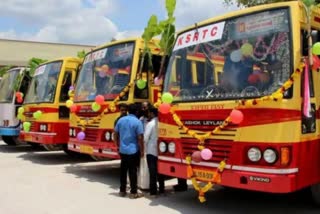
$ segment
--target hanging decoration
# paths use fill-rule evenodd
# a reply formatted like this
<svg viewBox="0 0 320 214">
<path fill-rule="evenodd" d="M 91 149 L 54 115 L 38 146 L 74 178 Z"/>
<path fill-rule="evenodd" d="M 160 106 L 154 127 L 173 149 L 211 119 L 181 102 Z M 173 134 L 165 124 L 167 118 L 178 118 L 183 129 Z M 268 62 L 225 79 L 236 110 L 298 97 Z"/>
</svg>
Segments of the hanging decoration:
<svg viewBox="0 0 320 214">
<path fill-rule="evenodd" d="M 205 147 L 205 140 L 211 136 L 219 132 L 231 123 L 235 124 L 239 124 L 243 121 L 244 117 L 243 112 L 239 109 L 250 107 L 266 101 L 278 101 L 282 100 L 285 91 L 289 89 L 293 84 L 294 80 L 301 72 L 305 65 L 303 62 L 295 71 L 285 83 L 276 91 L 270 95 L 265 96 L 258 98 L 237 101 L 237 105 L 231 111 L 229 115 L 223 122 L 223 123 L 211 131 L 206 132 L 201 134 L 197 134 L 195 130 L 192 130 L 185 126 L 175 111 L 177 107 L 171 106 L 171 96 L 167 92 L 165 96 L 162 95 L 160 90 L 158 94 L 158 99 L 154 106 L 157 107 L 162 114 L 166 114 L 171 113 L 172 117 L 176 124 L 190 136 L 197 139 L 199 141 L 198 146 L 199 151 L 196 151 L 186 157 L 187 168 L 187 172 L 188 178 L 191 178 L 193 186 L 197 190 L 199 194 L 199 198 L 200 202 L 205 202 L 205 198 L 204 194 L 216 184 L 221 183 L 221 175 L 226 165 L 226 160 L 221 161 L 213 176 L 213 180 L 209 182 L 204 186 L 202 187 L 198 184 L 197 179 L 191 165 L 192 161 L 196 163 L 201 162 L 201 160 L 210 160 L 212 156 L 212 151 Z M 247 55 L 252 54 L 253 48 L 248 45 L 242 46 L 241 52 L 243 55 Z M 162 100 L 165 99 L 167 103 Z"/>
</svg>

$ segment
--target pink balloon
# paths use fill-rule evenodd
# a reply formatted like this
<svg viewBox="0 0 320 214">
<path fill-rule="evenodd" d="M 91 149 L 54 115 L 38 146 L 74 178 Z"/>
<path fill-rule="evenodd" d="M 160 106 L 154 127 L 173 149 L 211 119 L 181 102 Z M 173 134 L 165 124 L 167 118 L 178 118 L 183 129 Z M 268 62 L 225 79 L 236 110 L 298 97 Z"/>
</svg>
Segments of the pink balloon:
<svg viewBox="0 0 320 214">
<path fill-rule="evenodd" d="M 154 81 L 155 85 L 160 85 L 162 81 L 162 78 L 155 77 Z"/>
<path fill-rule="evenodd" d="M 206 148 L 201 151 L 201 156 L 203 160 L 210 160 L 212 157 L 212 151 L 209 149 Z"/>
<path fill-rule="evenodd" d="M 201 156 L 201 152 L 200 151 L 196 151 L 194 152 L 193 152 L 191 156 L 192 160 L 193 161 L 198 163 L 201 162 L 202 158 Z"/>
<path fill-rule="evenodd" d="M 162 103 L 161 105 L 160 103 L 159 110 L 162 114 L 168 114 L 170 111 L 171 105 L 167 103 Z"/>
<path fill-rule="evenodd" d="M 78 106 L 74 104 L 70 107 L 70 111 L 73 113 L 77 111 L 78 107 Z"/>
<path fill-rule="evenodd" d="M 77 138 L 78 140 L 82 140 L 85 139 L 85 133 L 82 131 L 77 134 Z"/>
<path fill-rule="evenodd" d="M 99 105 L 103 104 L 104 100 L 104 96 L 100 95 L 97 95 L 95 98 L 95 102 L 99 104 Z"/>
<path fill-rule="evenodd" d="M 242 112 L 239 110 L 235 109 L 234 108 L 230 114 L 230 118 L 232 123 L 236 124 L 240 124 L 243 120 L 244 117 Z"/>
</svg>

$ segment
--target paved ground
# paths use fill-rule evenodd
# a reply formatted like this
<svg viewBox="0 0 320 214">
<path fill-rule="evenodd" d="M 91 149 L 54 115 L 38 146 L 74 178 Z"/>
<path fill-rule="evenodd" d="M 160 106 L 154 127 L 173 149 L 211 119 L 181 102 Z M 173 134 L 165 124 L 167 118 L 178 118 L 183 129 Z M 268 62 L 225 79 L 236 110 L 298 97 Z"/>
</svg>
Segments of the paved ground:
<svg viewBox="0 0 320 214">
<path fill-rule="evenodd" d="M 219 188 L 207 194 L 208 202 L 202 204 L 197 201 L 196 194 L 193 189 L 183 193 L 171 193 L 164 197 L 154 199 L 142 198 L 133 200 L 128 198 L 117 197 L 119 170 L 117 161 L 101 162 L 93 162 L 88 159 L 74 159 L 61 152 L 47 152 L 39 149 L 35 150 L 28 146 L 10 147 L 0 142 L 0 214 L 74 214 L 103 213 L 136 213 L 165 214 L 182 213 L 186 214 L 219 213 L 313 213 L 319 214 L 320 210 L 311 203 L 307 192 L 287 195 L 275 195 L 244 191 Z M 168 189 L 172 189 L 174 180 L 168 182 Z"/>
</svg>

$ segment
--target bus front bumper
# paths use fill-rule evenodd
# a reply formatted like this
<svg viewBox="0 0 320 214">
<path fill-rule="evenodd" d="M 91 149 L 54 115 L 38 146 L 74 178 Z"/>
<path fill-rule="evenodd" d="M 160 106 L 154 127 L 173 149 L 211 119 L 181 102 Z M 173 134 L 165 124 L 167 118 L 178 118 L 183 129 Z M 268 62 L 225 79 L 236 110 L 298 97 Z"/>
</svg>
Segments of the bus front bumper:
<svg viewBox="0 0 320 214">
<path fill-rule="evenodd" d="M 286 193 L 293 192 L 298 190 L 297 183 L 297 178 L 298 168 L 290 168 L 276 169 L 253 167 L 240 166 L 232 165 L 232 166 L 227 164 L 224 170 L 221 175 L 221 181 L 220 185 L 243 189 L 266 192 L 275 193 Z M 187 178 L 187 165 L 185 161 L 177 158 L 168 157 L 162 156 L 158 156 L 158 169 L 160 174 L 164 174 L 169 176 L 181 178 Z M 192 164 L 193 170 L 200 171 L 200 174 L 205 176 L 212 175 L 216 170 L 220 163 L 199 162 L 201 163 Z"/>
<path fill-rule="evenodd" d="M 19 136 L 20 130 L 19 126 L 18 128 L 14 127 L 10 128 L 11 127 L 0 127 L 0 136 Z"/>
<path fill-rule="evenodd" d="M 31 132 L 20 131 L 20 133 L 19 137 L 21 141 L 36 143 L 43 144 L 57 144 L 56 139 L 57 133 L 53 133 L 35 132 Z"/>
<path fill-rule="evenodd" d="M 69 141 L 68 146 L 68 150 L 74 151 L 80 153 L 87 154 L 95 156 L 108 158 L 113 159 L 120 159 L 120 156 L 118 152 L 116 147 L 113 142 L 103 143 L 95 143 L 90 141 L 82 140 L 81 141 L 81 142 L 76 139 L 70 138 Z"/>
</svg>

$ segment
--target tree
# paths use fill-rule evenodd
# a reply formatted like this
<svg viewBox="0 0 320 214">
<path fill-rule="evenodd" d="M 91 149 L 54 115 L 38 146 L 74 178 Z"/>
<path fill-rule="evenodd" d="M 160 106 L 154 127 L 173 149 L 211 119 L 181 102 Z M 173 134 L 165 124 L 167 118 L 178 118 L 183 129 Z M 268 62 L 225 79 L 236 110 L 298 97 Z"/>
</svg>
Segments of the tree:
<svg viewBox="0 0 320 214">
<path fill-rule="evenodd" d="M 224 3 L 227 5 L 237 4 L 237 6 L 241 6 L 248 7 L 265 4 L 271 3 L 284 2 L 291 1 L 295 1 L 293 0 L 224 0 Z M 307 5 L 315 4 L 319 4 L 320 2 L 320 0 L 303 0 L 303 2 Z"/>
</svg>

